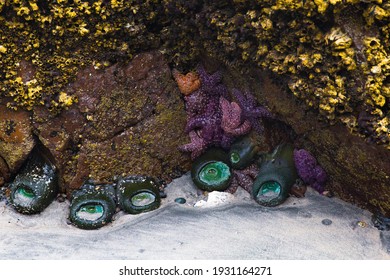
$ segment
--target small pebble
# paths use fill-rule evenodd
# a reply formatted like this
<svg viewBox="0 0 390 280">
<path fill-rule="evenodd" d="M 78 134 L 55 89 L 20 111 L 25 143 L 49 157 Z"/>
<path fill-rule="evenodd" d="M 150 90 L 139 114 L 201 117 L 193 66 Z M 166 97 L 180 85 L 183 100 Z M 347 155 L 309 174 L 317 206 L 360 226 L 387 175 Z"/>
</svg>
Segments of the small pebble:
<svg viewBox="0 0 390 280">
<path fill-rule="evenodd" d="M 66 202 L 64 201 L 67 199 L 61 196 L 59 196 L 58 198 L 57 196 L 57 201 L 60 203 Z"/>
<path fill-rule="evenodd" d="M 177 198 L 174 200 L 176 203 L 182 204 L 186 203 L 186 199 L 181 197 Z"/>
<path fill-rule="evenodd" d="M 366 228 L 367 227 L 367 223 L 363 221 L 359 221 L 357 224 L 358 226 L 362 228 Z"/>
<path fill-rule="evenodd" d="M 323 219 L 322 222 L 323 225 L 331 225 L 332 224 L 332 220 L 328 219 Z"/>
<path fill-rule="evenodd" d="M 332 198 L 334 196 L 333 192 L 329 191 L 325 191 L 321 194 L 329 198 Z"/>
<path fill-rule="evenodd" d="M 165 192 L 161 191 L 160 192 L 160 197 L 162 198 L 166 198 L 167 196 L 167 194 Z"/>
</svg>

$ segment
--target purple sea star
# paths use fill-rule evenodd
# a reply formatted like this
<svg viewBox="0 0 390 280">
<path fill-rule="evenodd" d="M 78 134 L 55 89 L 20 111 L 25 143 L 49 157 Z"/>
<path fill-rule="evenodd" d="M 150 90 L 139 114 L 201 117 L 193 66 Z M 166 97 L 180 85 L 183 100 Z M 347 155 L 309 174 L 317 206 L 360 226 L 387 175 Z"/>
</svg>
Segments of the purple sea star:
<svg viewBox="0 0 390 280">
<path fill-rule="evenodd" d="M 315 189 L 320 193 L 323 193 L 325 184 L 327 179 L 327 175 L 324 169 L 319 165 L 318 165 L 317 161 L 312 154 L 307 151 L 303 149 L 298 150 L 296 148 L 294 151 L 294 160 L 297 171 L 299 176 L 305 184 L 309 185 Z"/>
<path fill-rule="evenodd" d="M 273 118 L 272 114 L 264 106 L 258 105 L 256 100 L 254 96 L 248 92 L 243 93 L 237 89 L 233 89 L 232 92 L 236 99 L 242 110 L 242 114 L 244 118 L 249 120 L 253 128 L 259 133 L 263 133 L 263 127 L 259 122 L 259 118 Z"/>
<path fill-rule="evenodd" d="M 211 96 L 214 96 L 218 98 L 221 96 L 223 96 L 227 98 L 228 94 L 228 91 L 225 85 L 221 83 L 222 81 L 223 76 L 221 71 L 217 71 L 212 74 L 208 74 L 204 67 L 200 64 L 197 68 L 197 71 L 201 81 L 201 90 L 207 94 Z"/>
<path fill-rule="evenodd" d="M 231 135 L 226 134 L 221 127 L 222 117 L 222 112 L 219 101 L 220 97 L 227 95 L 227 88 L 221 83 L 222 75 L 220 71 L 210 74 L 207 73 L 203 66 L 198 66 L 198 72 L 201 82 L 201 88 L 187 96 L 184 97 L 186 102 L 186 110 L 188 118 L 185 130 L 186 133 L 193 131 L 203 140 L 203 145 L 207 147 L 214 146 L 220 146 L 223 148 L 229 148 L 233 139 Z"/>
<path fill-rule="evenodd" d="M 246 134 L 251 130 L 251 123 L 247 120 L 242 121 L 242 111 L 239 105 L 235 102 L 230 102 L 226 99 L 224 97 L 220 97 L 220 105 L 222 112 L 222 119 L 221 126 L 225 133 L 234 136 L 238 136 Z"/>
<path fill-rule="evenodd" d="M 207 105 L 209 102 L 210 98 L 200 89 L 184 97 L 186 109 L 186 114 L 187 112 L 188 119 L 190 119 L 198 115 L 204 114 L 206 113 Z"/>
<path fill-rule="evenodd" d="M 221 126 L 222 117 L 221 113 L 219 109 L 219 105 L 215 99 L 211 99 L 205 108 L 205 112 L 203 114 L 194 116 L 189 119 L 186 126 L 185 131 L 187 133 L 194 130 L 199 130 L 199 135 L 208 143 L 212 144 L 212 143 L 220 141 L 223 132 Z"/>
<path fill-rule="evenodd" d="M 253 183 L 256 178 L 258 174 L 260 169 L 257 164 L 251 164 L 251 165 L 243 169 L 239 170 L 234 169 L 233 172 L 233 178 L 228 189 L 225 191 L 231 193 L 235 193 L 240 186 L 242 188 L 251 194 L 252 193 L 252 189 Z"/>
<path fill-rule="evenodd" d="M 179 147 L 179 150 L 185 152 L 190 152 L 191 154 L 191 159 L 193 160 L 199 156 L 206 150 L 207 146 L 206 142 L 194 131 L 191 131 L 189 134 L 191 141 L 190 143 L 183 145 Z"/>
</svg>

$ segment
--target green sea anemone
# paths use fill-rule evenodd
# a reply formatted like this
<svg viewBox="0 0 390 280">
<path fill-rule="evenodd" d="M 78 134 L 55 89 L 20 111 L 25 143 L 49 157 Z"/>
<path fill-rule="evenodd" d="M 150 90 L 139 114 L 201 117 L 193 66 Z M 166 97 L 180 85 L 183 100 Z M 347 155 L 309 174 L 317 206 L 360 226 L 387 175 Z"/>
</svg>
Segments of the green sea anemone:
<svg viewBox="0 0 390 280">
<path fill-rule="evenodd" d="M 55 198 L 58 192 L 58 179 L 55 166 L 37 149 L 34 149 L 31 153 L 27 161 L 13 181 L 9 186 L 10 192 L 9 200 L 18 212 L 25 214 L 35 214 L 44 210 Z"/>
<path fill-rule="evenodd" d="M 290 190 L 292 186 L 298 178 L 294 163 L 293 154 L 293 146 L 289 144 L 283 144 L 276 147 L 272 153 L 264 156 L 260 166 L 260 171 L 253 184 L 252 193 L 253 197 L 258 204 L 265 206 L 276 206 L 284 202 L 287 198 Z"/>
<path fill-rule="evenodd" d="M 80 189 L 72 192 L 69 217 L 70 220 L 76 227 L 84 229 L 97 229 L 111 222 L 111 221 L 116 209 L 114 184 L 95 185 L 92 181 L 87 181 Z"/>
<path fill-rule="evenodd" d="M 117 188 L 117 196 L 119 205 L 121 209 L 127 213 L 132 214 L 138 214 L 144 212 L 153 210 L 159 207 L 161 199 L 159 190 L 158 186 L 153 178 L 149 177 L 139 176 L 128 176 L 130 177 L 123 178 L 118 181 Z"/>
<path fill-rule="evenodd" d="M 210 149 L 195 160 L 192 165 L 191 173 L 192 179 L 196 186 L 202 190 L 209 191 L 221 191 L 226 190 L 229 186 L 232 176 L 229 158 L 227 153 L 220 149 Z"/>
</svg>

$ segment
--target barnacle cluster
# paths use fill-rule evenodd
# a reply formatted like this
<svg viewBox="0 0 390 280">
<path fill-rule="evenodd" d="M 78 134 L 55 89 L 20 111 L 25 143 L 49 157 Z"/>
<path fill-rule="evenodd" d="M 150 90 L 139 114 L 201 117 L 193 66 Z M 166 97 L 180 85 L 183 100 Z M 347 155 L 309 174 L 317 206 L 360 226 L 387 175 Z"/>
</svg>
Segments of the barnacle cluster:
<svg viewBox="0 0 390 280">
<path fill-rule="evenodd" d="M 321 119 L 331 123 L 342 121 L 356 134 L 365 129 L 358 126 L 358 117 L 361 112 L 366 112 L 372 116 L 370 123 L 371 128 L 369 138 L 390 148 L 390 128 L 387 124 L 390 116 L 389 109 L 389 36 L 390 27 L 389 23 L 390 7 L 389 1 L 367 1 L 351 0 L 347 1 L 335 0 L 328 1 L 316 0 L 302 1 L 286 0 L 232 1 L 230 5 L 215 4 L 215 9 L 208 8 L 205 18 L 209 18 L 207 25 L 208 30 L 202 29 L 214 39 L 205 44 L 209 51 L 226 62 L 241 67 L 249 64 L 269 70 L 285 79 L 293 95 L 318 112 Z"/>
<path fill-rule="evenodd" d="M 285 0 L 243 1 L 239 0 L 219 1 L 152 0 L 106 1 L 66 0 L 50 1 L 28 0 L 0 0 L 0 90 L 9 107 L 15 108 L 19 106 L 31 109 L 36 105 L 44 105 L 53 109 L 66 108 L 78 100 L 73 94 L 65 91 L 65 85 L 72 81 L 79 69 L 85 65 L 93 65 L 98 69 L 106 67 L 113 63 L 128 60 L 137 52 L 159 48 L 175 67 L 191 69 L 202 54 L 215 57 L 230 65 L 240 66 L 242 70 L 254 66 L 271 71 L 284 80 L 294 96 L 319 113 L 320 118 L 331 123 L 340 121 L 346 124 L 352 132 L 363 134 L 378 143 L 390 148 L 389 108 L 390 82 L 389 78 L 390 4 L 388 0 Z M 359 115 L 363 112 L 372 117 L 366 122 L 370 128 L 359 126 Z"/>
<path fill-rule="evenodd" d="M 45 1 L 33 0 L 7 0 L 1 1 L 0 12 L 0 86 L 1 96 L 10 97 L 7 101 L 8 107 L 15 108 L 19 106 L 29 109 L 36 105 L 44 105 L 54 110 L 68 107 L 78 99 L 70 93 L 64 92 L 65 85 L 73 80 L 79 69 L 85 65 L 93 64 L 97 68 L 103 68 L 117 61 L 129 59 L 141 49 L 150 49 L 159 45 L 159 37 L 156 31 L 151 26 L 157 21 L 165 22 L 162 16 L 157 19 L 158 14 L 163 13 L 163 5 L 156 6 L 160 1 L 140 1 L 134 0 L 128 1 L 114 0 L 110 1 L 98 0 L 94 1 L 72 0 Z M 28 62 L 28 72 L 21 64 Z"/>
</svg>

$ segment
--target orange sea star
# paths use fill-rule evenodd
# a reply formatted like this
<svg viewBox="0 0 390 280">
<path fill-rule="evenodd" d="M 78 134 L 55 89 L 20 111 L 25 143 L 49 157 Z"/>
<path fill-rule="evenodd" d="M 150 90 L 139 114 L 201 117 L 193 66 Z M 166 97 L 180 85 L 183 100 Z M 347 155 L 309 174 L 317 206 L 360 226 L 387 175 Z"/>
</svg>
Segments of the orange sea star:
<svg viewBox="0 0 390 280">
<path fill-rule="evenodd" d="M 175 69 L 173 69 L 172 74 L 178 86 L 181 93 L 186 96 L 199 89 L 201 85 L 201 82 L 198 74 L 194 72 L 190 72 L 186 74 L 187 75 L 182 74 Z"/>
</svg>

